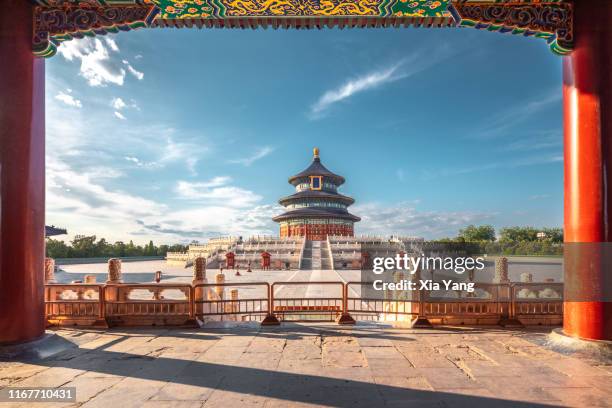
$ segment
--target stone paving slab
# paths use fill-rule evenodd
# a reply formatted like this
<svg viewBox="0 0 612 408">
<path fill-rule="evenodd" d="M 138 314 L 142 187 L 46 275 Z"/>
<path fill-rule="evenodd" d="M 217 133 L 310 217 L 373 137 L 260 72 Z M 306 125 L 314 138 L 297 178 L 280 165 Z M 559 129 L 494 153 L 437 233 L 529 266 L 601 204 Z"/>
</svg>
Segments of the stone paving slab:
<svg viewBox="0 0 612 408">
<path fill-rule="evenodd" d="M 14 359 L 0 363 L 0 387 L 73 386 L 77 388 L 77 403 L 45 403 L 44 407 L 143 407 L 147 408 L 170 407 L 314 407 L 323 406 L 346 407 L 504 407 L 551 406 L 612 407 L 612 368 L 609 362 L 562 354 L 541 345 L 550 329 L 502 330 L 498 328 L 439 328 L 427 330 L 398 329 L 382 325 L 359 325 L 352 327 L 341 327 L 331 324 L 306 325 L 285 324 L 279 327 L 263 328 L 252 325 L 195 329 L 114 329 L 103 331 L 71 329 L 56 330 L 54 341 L 66 342 L 62 350 L 44 358 Z M 1 407 L 32 407 L 27 403 L 0 403 Z"/>
</svg>

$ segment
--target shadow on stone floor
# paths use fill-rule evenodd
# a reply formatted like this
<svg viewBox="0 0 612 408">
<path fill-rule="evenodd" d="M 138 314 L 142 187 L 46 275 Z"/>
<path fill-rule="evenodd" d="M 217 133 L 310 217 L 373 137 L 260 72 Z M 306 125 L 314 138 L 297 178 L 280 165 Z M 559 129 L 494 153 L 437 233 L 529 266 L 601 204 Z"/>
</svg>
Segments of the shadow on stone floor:
<svg viewBox="0 0 612 408">
<path fill-rule="evenodd" d="M 266 364 L 267 353 L 250 353 L 253 359 L 247 363 L 258 367 L 245 366 L 243 361 L 233 360 L 227 355 L 213 355 L 215 362 L 199 361 L 195 353 L 191 357 L 179 356 L 175 358 L 159 355 L 163 353 L 137 354 L 130 352 L 110 351 L 109 349 L 135 335 L 152 333 L 163 336 L 165 330 L 145 330 L 129 330 L 129 335 L 121 335 L 120 331 L 106 333 L 119 336 L 98 347 L 87 350 L 74 347 L 47 358 L 26 361 L 42 366 L 88 371 L 90 377 L 116 376 L 181 385 L 200 387 L 204 389 L 225 391 L 256 398 L 274 398 L 287 404 L 294 403 L 318 404 L 337 407 L 376 406 L 386 405 L 408 407 L 438 406 L 469 407 L 543 407 L 548 405 L 506 400 L 469 394 L 469 389 L 463 390 L 464 394 L 447 392 L 439 392 L 382 384 L 359 379 L 359 367 L 347 371 L 321 370 L 308 373 L 277 371 L 274 364 Z M 290 339 L 289 335 L 298 338 L 321 333 L 320 328 L 302 327 L 302 333 L 290 333 L 280 329 L 274 330 L 275 338 Z M 204 333 L 203 337 L 196 333 L 168 329 L 168 338 L 215 339 L 222 337 Z M 243 330 L 232 334 L 236 336 L 262 335 L 262 331 Z M 161 347 L 166 351 L 173 348 L 169 342 L 167 347 Z M 330 329 L 328 336 L 338 332 Z M 397 341 L 396 336 L 385 336 Z M 299 368 L 295 371 L 309 371 Z M 129 394 L 130 388 L 123 391 Z"/>
<path fill-rule="evenodd" d="M 438 327 L 430 330 L 401 328 L 394 328 L 389 325 L 367 325 L 341 326 L 333 324 L 304 324 L 288 322 L 283 322 L 281 326 L 261 326 L 257 324 L 238 324 L 230 322 L 229 326 L 222 324 L 209 324 L 200 329 L 194 328 L 170 327 L 116 327 L 108 329 L 93 329 L 87 330 L 95 333 L 118 334 L 127 333 L 131 336 L 138 335 L 152 335 L 191 339 L 218 339 L 229 336 L 237 337 L 242 336 L 257 336 L 265 338 L 277 338 L 281 337 L 287 340 L 298 340 L 305 337 L 321 335 L 330 336 L 350 335 L 356 338 L 369 338 L 383 340 L 391 340 L 401 342 L 411 342 L 415 340 L 405 337 L 406 333 L 415 333 L 422 337 L 430 335 L 435 336 L 446 333 L 453 334 L 485 334 L 489 335 L 493 333 L 506 334 L 511 333 L 524 334 L 528 333 L 537 334 L 547 334 L 552 329 L 545 327 L 536 327 L 529 330 L 522 329 L 503 328 L 498 326 L 490 327 L 454 327 L 450 326 Z M 75 328 L 75 332 L 80 333 L 85 329 Z M 391 328 L 395 335 L 388 334 Z M 60 328 L 64 330 L 71 330 L 71 328 Z"/>
</svg>

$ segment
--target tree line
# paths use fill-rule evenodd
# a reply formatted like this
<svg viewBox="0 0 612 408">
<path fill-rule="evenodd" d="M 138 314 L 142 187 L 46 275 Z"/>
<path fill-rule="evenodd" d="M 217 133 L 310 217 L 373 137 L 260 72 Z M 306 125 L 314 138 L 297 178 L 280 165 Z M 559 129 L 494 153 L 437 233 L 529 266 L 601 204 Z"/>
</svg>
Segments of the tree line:
<svg viewBox="0 0 612 408">
<path fill-rule="evenodd" d="M 108 242 L 104 237 L 97 240 L 96 236 L 76 236 L 71 242 L 65 243 L 64 241 L 47 238 L 46 243 L 46 256 L 53 258 L 82 258 L 105 257 L 109 258 L 116 257 L 147 256 L 165 256 L 167 252 L 184 252 L 188 250 L 188 245 L 177 244 L 171 245 L 161 245 L 157 246 L 151 241 L 145 245 L 135 245 L 131 240 L 127 243 L 120 241 L 113 243 Z"/>
<path fill-rule="evenodd" d="M 469 242 L 478 244 L 482 253 L 494 255 L 563 255 L 563 230 L 560 228 L 548 228 L 520 227 L 517 226 L 501 228 L 498 236 L 493 226 L 489 225 L 482 225 L 480 226 L 470 225 L 458 231 L 458 236 L 451 238 L 443 238 L 437 241 L 446 242 Z"/>
<path fill-rule="evenodd" d="M 468 242 L 478 244 L 481 252 L 493 255 L 563 255 L 563 230 L 558 228 L 510 227 L 501 228 L 498 236 L 493 225 L 470 226 L 460 229 L 457 237 L 449 237 L 436 240 L 440 242 Z M 167 252 L 184 252 L 188 251 L 188 245 L 179 244 L 155 246 L 152 240 L 144 246 L 134 244 L 131 240 L 127 243 L 120 241 L 111 244 L 104 238 L 99 239 L 95 236 L 75 236 L 73 240 L 68 243 L 50 238 L 46 239 L 46 256 L 53 258 L 129 257 L 134 256 L 166 256 Z"/>
</svg>

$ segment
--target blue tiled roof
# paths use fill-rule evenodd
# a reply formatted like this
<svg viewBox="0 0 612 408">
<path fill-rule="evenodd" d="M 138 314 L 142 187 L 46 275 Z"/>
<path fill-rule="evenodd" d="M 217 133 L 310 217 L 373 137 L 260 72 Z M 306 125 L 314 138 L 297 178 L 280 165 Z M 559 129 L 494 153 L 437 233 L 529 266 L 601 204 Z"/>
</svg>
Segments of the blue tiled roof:
<svg viewBox="0 0 612 408">
<path fill-rule="evenodd" d="M 45 237 L 47 237 L 67 234 L 67 233 L 66 229 L 57 228 L 54 226 L 45 226 Z"/>
</svg>

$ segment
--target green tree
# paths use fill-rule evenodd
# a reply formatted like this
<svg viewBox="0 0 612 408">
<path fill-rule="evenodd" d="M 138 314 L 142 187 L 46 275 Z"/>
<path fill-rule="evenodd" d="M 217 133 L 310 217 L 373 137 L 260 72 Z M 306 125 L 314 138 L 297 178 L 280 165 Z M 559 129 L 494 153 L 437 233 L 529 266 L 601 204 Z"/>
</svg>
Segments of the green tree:
<svg viewBox="0 0 612 408">
<path fill-rule="evenodd" d="M 480 226 L 468 225 L 468 226 L 460 230 L 457 239 L 469 242 L 490 241 L 495 241 L 496 238 L 495 233 L 495 228 L 491 225 L 484 225 Z"/>
<path fill-rule="evenodd" d="M 49 237 L 46 242 L 46 256 L 53 258 L 65 258 L 69 257 L 69 249 L 68 245 L 64 242 L 60 240 L 56 240 Z"/>
<path fill-rule="evenodd" d="M 561 228 L 543 228 L 542 230 L 546 235 L 546 239 L 553 243 L 562 243 L 564 238 L 563 229 Z"/>
<path fill-rule="evenodd" d="M 96 239 L 96 236 L 82 236 L 76 235 L 71 243 L 73 256 L 74 257 L 84 258 L 93 257 L 96 255 L 96 247 L 95 243 Z"/>
<path fill-rule="evenodd" d="M 47 238 L 46 243 L 46 256 L 54 258 L 66 258 L 113 257 L 140 256 L 164 256 L 169 252 L 184 252 L 188 250 L 188 245 L 176 244 L 171 246 L 163 244 L 158 247 L 151 241 L 144 246 L 136 245 L 131 240 L 127 245 L 120 240 L 111 245 L 105 238 L 100 238 L 97 242 L 95 236 L 77 236 L 68 244 L 63 241 Z"/>
</svg>

